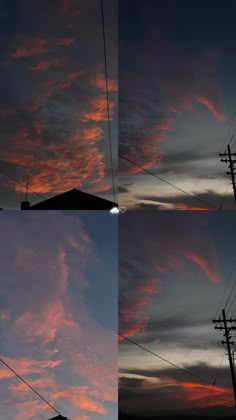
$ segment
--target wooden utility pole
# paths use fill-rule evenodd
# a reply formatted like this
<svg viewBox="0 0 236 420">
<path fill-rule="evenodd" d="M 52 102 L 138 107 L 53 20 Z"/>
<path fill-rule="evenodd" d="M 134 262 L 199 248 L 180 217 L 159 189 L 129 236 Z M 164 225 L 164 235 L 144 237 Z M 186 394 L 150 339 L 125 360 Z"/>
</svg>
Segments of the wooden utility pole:
<svg viewBox="0 0 236 420">
<path fill-rule="evenodd" d="M 233 188 L 234 193 L 235 203 L 236 205 L 236 188 L 235 177 L 236 173 L 234 171 L 234 165 L 236 161 L 236 159 L 232 159 L 233 155 L 235 158 L 236 154 L 236 153 L 232 153 L 230 147 L 230 145 L 228 145 L 227 148 L 227 152 L 218 154 L 220 157 L 224 157 L 224 159 L 221 159 L 221 162 L 229 163 L 228 169 L 229 167 L 230 171 L 227 171 L 227 175 L 231 176 Z"/>
<path fill-rule="evenodd" d="M 220 342 L 224 345 L 225 344 L 227 345 L 227 349 L 229 360 L 231 374 L 234 393 L 235 405 L 236 408 L 236 384 L 234 366 L 233 360 L 233 356 L 231 351 L 231 347 L 234 343 L 229 339 L 233 338 L 229 335 L 230 331 L 235 330 L 236 330 L 236 326 L 228 326 L 228 324 L 232 324 L 234 322 L 235 324 L 236 320 L 235 319 L 231 319 L 227 320 L 225 315 L 225 311 L 223 308 L 222 313 L 223 319 L 213 320 L 213 323 L 217 324 L 217 323 L 221 324 L 219 326 L 215 325 L 214 329 L 224 330 L 225 341 Z M 222 324 L 224 325 L 222 327 L 221 323 Z"/>
</svg>

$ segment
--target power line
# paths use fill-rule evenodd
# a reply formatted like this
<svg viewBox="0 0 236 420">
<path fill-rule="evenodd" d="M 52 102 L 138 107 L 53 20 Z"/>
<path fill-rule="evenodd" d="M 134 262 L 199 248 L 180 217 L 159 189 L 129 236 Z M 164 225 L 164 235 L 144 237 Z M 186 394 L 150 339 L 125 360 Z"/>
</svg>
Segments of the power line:
<svg viewBox="0 0 236 420">
<path fill-rule="evenodd" d="M 223 197 L 222 200 L 219 210 L 222 210 L 223 206 L 227 193 L 229 187 L 231 183 L 231 181 L 229 181 Z"/>
<path fill-rule="evenodd" d="M 219 365 L 218 366 L 216 372 L 215 378 L 213 382 L 209 397 L 208 396 L 208 400 L 206 406 L 208 406 L 210 402 L 210 400 L 212 397 L 212 395 L 213 389 L 216 384 L 217 376 L 220 369 L 222 365 L 225 355 L 225 350 L 222 357 L 222 358 Z"/>
<path fill-rule="evenodd" d="M 151 172 L 139 165 L 135 163 L 129 159 L 122 155 L 119 155 L 119 157 L 127 161 L 138 168 L 147 173 L 153 176 L 169 185 L 187 195 L 199 201 L 204 204 L 217 210 L 219 210 L 219 208 L 205 201 L 194 195 L 187 192 L 167 181 L 158 175 L 155 174 Z"/>
<path fill-rule="evenodd" d="M 230 306 L 228 310 L 228 315 L 229 313 L 234 301 L 235 301 L 236 296 L 236 292 L 231 302 Z"/>
<path fill-rule="evenodd" d="M 234 288 L 236 284 L 236 278 L 233 285 L 233 287 L 231 289 L 229 296 L 225 305 L 224 309 L 226 309 L 226 307 L 229 301 Z M 234 270 L 236 263 L 235 261 L 232 271 L 231 275 L 231 277 Z"/>
<path fill-rule="evenodd" d="M 222 147 L 222 152 L 224 149 L 226 144 L 231 130 L 233 126 L 234 120 L 236 116 L 236 110 L 235 112 L 232 119 L 230 126 L 227 132 L 226 139 L 225 137 L 224 143 Z M 231 143 L 234 135 L 235 131 L 234 129 L 233 137 L 232 135 L 229 145 Z"/>
<path fill-rule="evenodd" d="M 190 375 L 196 378 L 201 380 L 203 382 L 208 383 L 206 384 L 213 385 L 210 382 L 199 376 L 194 374 L 190 371 L 175 364 L 162 357 L 155 353 L 143 346 L 130 339 L 126 337 L 121 334 L 117 334 L 124 339 L 125 339 L 133 344 L 134 344 L 140 348 L 157 357 L 163 361 L 164 361 L 174 367 L 181 370 Z"/>
<path fill-rule="evenodd" d="M 25 185 L 18 180 L 9 175 L 4 171 L 1 169 L 0 168 L 0 173 L 1 173 L 16 183 L 25 187 Z M 27 189 L 30 191 L 34 194 L 40 197 L 41 198 L 45 199 L 46 198 L 41 195 L 42 194 L 37 193 L 27 186 Z"/>
<path fill-rule="evenodd" d="M 101 4 L 102 24 L 103 36 L 104 56 L 105 70 L 106 90 L 107 109 L 108 125 L 109 142 L 110 150 L 111 167 L 112 175 L 112 180 L 113 196 L 114 202 L 116 201 L 115 192 L 114 171 L 113 158 L 112 149 L 111 134 L 110 113 L 109 98 L 108 77 L 107 64 L 106 39 L 105 28 L 104 13 L 103 0 L 101 0 Z"/>
<path fill-rule="evenodd" d="M 225 296 L 226 291 L 230 283 L 231 279 L 236 263 L 236 260 L 233 264 L 231 271 L 229 275 L 228 280 L 226 285 L 221 299 L 217 308 L 214 318 L 216 318 L 218 311 L 222 303 Z"/>
<path fill-rule="evenodd" d="M 26 381 L 10 367 L 6 362 L 1 359 L 0 360 L 9 370 L 10 370 L 23 382 L 39 397 L 51 408 L 58 414 L 61 416 L 62 416 L 60 412 L 52 405 L 41 395 Z"/>
<path fill-rule="evenodd" d="M 231 137 L 230 142 L 229 140 L 229 145 L 230 145 L 235 135 L 236 130 L 236 126 Z"/>
</svg>

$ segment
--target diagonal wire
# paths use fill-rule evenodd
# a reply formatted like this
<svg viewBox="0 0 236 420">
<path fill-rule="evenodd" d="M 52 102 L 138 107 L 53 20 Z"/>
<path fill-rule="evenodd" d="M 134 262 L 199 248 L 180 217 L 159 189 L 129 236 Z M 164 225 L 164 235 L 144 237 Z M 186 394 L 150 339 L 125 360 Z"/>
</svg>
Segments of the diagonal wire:
<svg viewBox="0 0 236 420">
<path fill-rule="evenodd" d="M 217 308 L 214 318 L 216 318 L 217 314 L 222 303 L 225 296 L 226 290 L 228 289 L 231 279 L 236 263 L 236 261 L 234 261 L 231 271 L 229 275 L 228 280 L 225 287 L 223 294 Z"/>
<path fill-rule="evenodd" d="M 216 383 L 217 377 L 218 374 L 223 362 L 224 358 L 226 354 L 225 353 L 225 349 L 221 360 L 220 363 L 217 368 L 215 378 L 212 385 L 211 390 L 209 395 L 208 400 L 206 404 L 206 406 L 207 408 L 209 404 L 212 397 L 213 389 Z"/>
<path fill-rule="evenodd" d="M 58 414 L 62 416 L 60 412 L 51 404 L 41 395 L 26 381 L 18 374 L 4 361 L 0 358 L 0 361 L 10 370 L 23 382 L 39 397 L 51 408 Z"/>
<path fill-rule="evenodd" d="M 108 124 L 109 141 L 110 151 L 111 167 L 112 175 L 112 180 L 113 196 L 114 202 L 116 202 L 115 189 L 114 173 L 113 156 L 112 151 L 111 132 L 110 113 L 109 98 L 108 77 L 107 65 L 106 38 L 105 30 L 104 13 L 103 0 L 101 0 L 101 4 L 102 24 L 103 36 L 104 56 L 105 69 L 106 89 L 107 110 Z"/>
<path fill-rule="evenodd" d="M 1 169 L 0 168 L 0 173 L 1 173 L 16 183 L 25 187 L 25 185 L 15 178 L 9 175 L 4 171 Z M 46 198 L 41 195 L 42 194 L 37 193 L 30 188 L 28 187 L 26 188 L 34 194 L 40 197 L 41 198 L 45 199 Z"/>
<path fill-rule="evenodd" d="M 228 315 L 232 306 L 234 301 L 235 301 L 236 295 L 236 293 L 235 293 L 230 305 L 229 309 L 228 310 L 228 314 L 226 315 Z"/>
<path fill-rule="evenodd" d="M 230 142 L 229 140 L 229 145 L 230 145 L 235 135 L 236 130 L 236 126 L 231 137 Z"/>
<path fill-rule="evenodd" d="M 224 202 L 225 201 L 228 190 L 231 183 L 230 179 L 229 181 L 223 197 L 222 200 L 219 210 L 222 210 Z"/>
<path fill-rule="evenodd" d="M 227 306 L 229 301 L 234 288 L 236 284 L 236 278 L 235 280 L 232 287 L 230 292 L 226 303 L 224 308 L 226 309 L 226 305 Z M 232 276 L 236 263 L 235 261 L 231 274 L 231 276 Z"/>
<path fill-rule="evenodd" d="M 119 155 L 119 157 L 127 161 L 133 165 L 137 167 L 147 173 L 153 176 L 169 185 L 187 195 L 195 199 L 208 206 L 217 210 L 221 210 L 219 208 L 205 201 L 194 195 L 187 192 L 167 181 L 158 175 L 155 174 L 151 172 L 127 158 L 122 155 Z"/>
<path fill-rule="evenodd" d="M 234 120 L 236 116 L 236 112 L 235 112 L 233 117 L 229 128 L 225 139 L 224 143 L 222 147 L 222 152 L 224 149 L 226 144 L 231 130 L 233 126 Z M 229 145 L 230 144 L 234 135 L 233 133 L 233 137 L 232 135 Z"/>
<path fill-rule="evenodd" d="M 175 364 L 162 357 L 143 346 L 137 343 L 129 338 L 122 335 L 123 334 L 118 334 L 119 336 L 140 348 L 155 356 L 176 368 L 181 370 L 195 378 L 199 379 L 203 382 L 207 383 L 207 384 L 211 385 L 213 384 L 198 375 L 194 374 L 190 371 Z"/>
</svg>

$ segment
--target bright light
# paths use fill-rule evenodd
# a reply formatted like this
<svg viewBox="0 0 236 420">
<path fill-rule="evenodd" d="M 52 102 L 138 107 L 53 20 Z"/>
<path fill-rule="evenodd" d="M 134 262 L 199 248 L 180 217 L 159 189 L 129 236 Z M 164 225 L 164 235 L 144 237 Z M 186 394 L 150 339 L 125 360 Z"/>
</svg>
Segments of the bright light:
<svg viewBox="0 0 236 420">
<path fill-rule="evenodd" d="M 115 207 L 111 209 L 110 212 L 110 213 L 114 214 L 118 214 L 119 213 L 119 209 L 116 207 Z"/>
</svg>

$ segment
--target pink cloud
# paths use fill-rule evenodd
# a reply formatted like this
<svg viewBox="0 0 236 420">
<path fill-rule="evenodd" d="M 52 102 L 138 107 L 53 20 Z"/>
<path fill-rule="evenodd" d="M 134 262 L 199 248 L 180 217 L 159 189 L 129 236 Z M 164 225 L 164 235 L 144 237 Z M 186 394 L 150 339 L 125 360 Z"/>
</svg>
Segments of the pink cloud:
<svg viewBox="0 0 236 420">
<path fill-rule="evenodd" d="M 86 112 L 82 112 L 81 117 L 81 121 L 84 122 L 90 122 L 88 121 L 98 122 L 107 121 L 107 103 L 106 96 L 104 95 L 100 95 L 95 97 L 90 100 L 89 101 L 90 110 Z M 113 112 L 116 105 L 114 102 L 110 101 L 109 103 L 110 109 L 110 114 L 111 118 L 113 116 Z"/>
<path fill-rule="evenodd" d="M 212 113 L 217 120 L 221 122 L 225 122 L 227 119 L 226 115 L 221 111 L 219 106 L 218 105 L 212 98 L 208 97 L 200 96 L 196 96 L 196 101 L 206 106 Z"/>
<path fill-rule="evenodd" d="M 31 67 L 31 70 L 36 71 L 45 71 L 49 69 L 49 68 L 56 67 L 54 68 L 62 67 L 64 62 L 63 61 L 61 58 L 54 58 L 56 59 L 46 60 L 42 60 L 37 64 L 36 65 Z"/>
<path fill-rule="evenodd" d="M 212 268 L 212 261 L 208 259 L 208 256 L 198 254 L 190 252 L 186 252 L 185 257 L 186 258 L 194 262 L 202 268 L 202 269 L 206 274 L 210 280 L 216 283 L 218 283 L 221 279 L 219 275 L 215 272 L 214 268 Z"/>
<path fill-rule="evenodd" d="M 34 55 L 39 55 L 44 53 L 48 51 L 48 40 L 39 37 L 27 36 L 19 36 L 16 41 L 17 45 L 15 51 L 11 53 L 11 58 L 16 59 L 28 58 Z"/>
<path fill-rule="evenodd" d="M 66 37 L 59 40 L 57 44 L 59 46 L 63 46 L 68 47 L 74 43 L 77 39 L 77 37 L 73 36 L 75 37 Z"/>
</svg>

